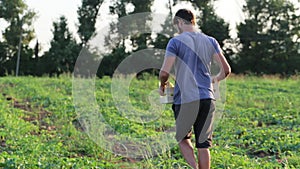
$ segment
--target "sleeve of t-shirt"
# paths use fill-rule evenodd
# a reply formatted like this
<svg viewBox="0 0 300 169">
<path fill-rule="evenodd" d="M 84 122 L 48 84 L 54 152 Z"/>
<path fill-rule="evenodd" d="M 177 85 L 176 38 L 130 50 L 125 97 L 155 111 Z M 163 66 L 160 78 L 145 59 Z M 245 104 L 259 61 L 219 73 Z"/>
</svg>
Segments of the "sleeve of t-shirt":
<svg viewBox="0 0 300 169">
<path fill-rule="evenodd" d="M 209 39 L 213 46 L 215 50 L 215 53 L 220 54 L 222 50 L 221 49 L 219 44 L 215 38 L 209 37 Z"/>
<path fill-rule="evenodd" d="M 165 57 L 176 57 L 177 55 L 176 41 L 173 37 L 168 43 L 167 47 L 166 48 Z"/>
</svg>

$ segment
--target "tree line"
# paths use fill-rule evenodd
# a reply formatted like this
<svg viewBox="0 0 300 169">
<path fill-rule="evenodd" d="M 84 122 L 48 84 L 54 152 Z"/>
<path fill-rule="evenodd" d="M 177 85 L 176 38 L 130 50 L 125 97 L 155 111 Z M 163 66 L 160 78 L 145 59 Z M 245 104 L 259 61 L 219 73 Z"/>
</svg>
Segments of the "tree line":
<svg viewBox="0 0 300 169">
<path fill-rule="evenodd" d="M 246 4 L 243 8 L 245 20 L 237 25 L 237 38 L 233 39 L 229 34 L 229 24 L 225 22 L 223 18 L 217 15 L 214 9 L 214 5 L 215 1 L 205 0 L 184 0 L 191 3 L 197 13 L 198 24 L 202 32 L 215 37 L 224 51 L 225 55 L 230 63 L 234 73 L 273 74 L 289 75 L 298 74 L 300 62 L 300 22 L 299 11 L 293 3 L 287 0 L 246 0 Z M 0 76 L 11 75 L 15 75 L 17 70 L 19 75 L 25 75 L 42 76 L 46 75 L 53 76 L 58 76 L 65 73 L 73 73 L 75 62 L 81 50 L 88 45 L 89 40 L 96 35 L 96 26 L 97 17 L 102 14 L 99 10 L 104 0 L 82 0 L 81 5 L 77 10 L 78 21 L 77 30 L 77 34 L 80 40 L 76 40 L 68 28 L 67 20 L 65 16 L 61 16 L 58 20 L 53 23 L 53 37 L 51 41 L 49 50 L 39 56 L 40 43 L 37 40 L 34 48 L 30 48 L 29 43 L 35 39 L 33 23 L 36 13 L 28 7 L 24 0 L 0 0 L 0 19 L 5 20 L 8 25 L 2 33 L 2 39 L 0 39 Z M 97 74 L 100 78 L 105 75 L 111 76 L 121 61 L 131 54 L 143 49 L 152 48 L 165 49 L 167 43 L 171 36 L 159 34 L 154 38 L 150 33 L 133 36 L 118 35 L 118 23 L 110 23 L 110 31 L 106 38 L 105 45 L 109 52 L 102 57 L 102 61 Z M 135 13 L 150 12 L 155 0 L 112 0 L 109 7 L 110 14 L 121 18 Z M 172 31 L 173 27 L 171 21 L 174 12 L 173 7 L 183 2 L 178 0 L 170 0 L 166 6 L 169 10 L 169 15 L 163 26 L 165 30 Z M 127 51 L 125 43 L 130 44 L 132 49 Z M 20 65 L 18 69 L 15 68 L 19 60 Z M 111 37 L 121 37 L 117 39 Z M 97 58 L 91 58 L 92 61 Z M 129 10 L 128 6 L 132 6 Z"/>
</svg>

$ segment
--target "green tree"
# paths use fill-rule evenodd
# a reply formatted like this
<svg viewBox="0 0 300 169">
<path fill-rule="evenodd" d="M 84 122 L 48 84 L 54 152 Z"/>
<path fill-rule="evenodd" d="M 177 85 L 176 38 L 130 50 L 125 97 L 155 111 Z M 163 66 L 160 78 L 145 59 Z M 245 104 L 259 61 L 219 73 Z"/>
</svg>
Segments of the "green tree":
<svg viewBox="0 0 300 169">
<path fill-rule="evenodd" d="M 34 37 L 34 31 L 32 23 L 36 15 L 34 11 L 30 10 L 26 4 L 21 0 L 0 0 L 0 18 L 4 19 L 8 23 L 8 27 L 4 30 L 3 35 L 3 42 L 1 42 L 1 46 L 2 50 L 0 57 L 1 62 L 0 63 L 2 68 L 2 72 L 4 71 L 8 73 L 13 73 L 15 69 L 20 40 L 22 40 L 21 43 L 21 59 L 20 74 L 24 74 L 27 70 L 21 68 L 25 65 L 22 66 L 24 60 L 29 60 L 33 58 L 32 49 L 28 46 L 30 42 Z M 25 64 L 30 64 L 30 62 Z M 20 39 L 20 35 L 22 38 Z"/>
<path fill-rule="evenodd" d="M 6 72 L 6 68 L 5 68 L 4 64 L 6 61 L 6 56 L 5 58 L 7 51 L 6 52 L 7 48 L 6 43 L 0 41 L 0 76 L 4 76 Z"/>
<path fill-rule="evenodd" d="M 292 74 L 299 70 L 300 56 L 298 52 L 300 33 L 300 19 L 299 15 L 296 15 L 296 8 L 290 1 L 282 0 L 247 0 L 247 5 L 243 7 L 247 17 L 244 23 L 241 23 L 238 27 L 238 37 L 242 46 L 238 55 L 238 62 L 237 69 L 241 72 L 251 72 L 259 74 L 267 73 L 270 74 Z"/>
<path fill-rule="evenodd" d="M 58 76 L 63 73 L 68 73 L 73 72 L 74 66 L 80 49 L 78 45 L 73 37 L 70 32 L 67 25 L 67 20 L 64 16 L 60 16 L 59 21 L 53 23 L 54 30 L 53 31 L 53 38 L 51 42 L 51 46 L 48 52 L 46 52 L 42 61 L 44 66 L 45 70 L 41 70 L 46 73 L 47 73 L 51 76 L 55 75 Z"/>
<path fill-rule="evenodd" d="M 24 13 L 27 7 L 23 0 L 0 0 L 0 18 L 2 18 L 6 20 L 6 21 L 10 21 L 11 19 L 16 18 L 21 14 Z"/>
<path fill-rule="evenodd" d="M 102 60 L 97 73 L 98 76 L 101 77 L 105 75 L 108 76 L 112 76 L 114 71 L 124 58 L 125 58 L 130 54 L 124 51 L 126 50 L 125 44 L 126 36 L 119 31 L 119 30 L 121 26 L 118 22 L 114 22 L 110 23 L 110 30 L 109 34 L 105 39 L 105 43 L 107 48 L 110 53 L 104 54 L 105 55 L 101 58 Z M 127 0 L 114 0 L 109 7 L 110 13 L 111 15 L 115 15 L 119 18 L 126 16 L 128 13 L 126 10 L 126 5 L 129 5 L 128 4 Z"/>
<path fill-rule="evenodd" d="M 78 29 L 78 33 L 81 40 L 81 45 L 84 46 L 86 45 L 89 40 L 95 33 L 96 28 L 95 27 L 96 22 L 100 7 L 103 2 L 103 0 L 82 0 L 82 4 L 81 7 L 79 7 L 77 11 L 78 15 L 79 24 Z"/>
<path fill-rule="evenodd" d="M 132 46 L 133 46 L 135 52 L 136 51 L 137 51 L 148 48 L 149 44 L 149 42 L 151 39 L 151 33 L 147 33 L 145 34 L 137 34 L 134 36 L 133 36 L 130 38 Z M 153 4 L 153 0 L 128 0 L 129 2 L 133 4 L 134 8 L 133 12 L 129 13 L 129 14 L 140 13 L 149 13 L 149 15 L 151 11 L 151 7 Z M 151 16 L 146 16 L 145 25 L 139 25 L 142 26 L 147 26 L 146 24 L 147 20 L 151 20 L 152 19 Z"/>
<path fill-rule="evenodd" d="M 169 9 L 169 13 L 164 23 L 161 25 L 163 30 L 159 33 L 158 33 L 156 38 L 152 39 L 152 45 L 153 45 L 155 49 L 163 49 L 161 50 L 157 50 L 156 55 L 157 53 L 156 59 L 162 63 L 161 60 L 163 60 L 164 55 L 165 54 L 161 52 L 162 50 L 164 51 L 169 41 L 173 36 L 175 32 L 175 31 L 172 20 L 173 20 L 173 10 L 174 4 L 171 3 L 171 0 L 168 0 L 168 2 L 165 7 Z"/>
<path fill-rule="evenodd" d="M 151 38 L 150 33 L 144 34 L 138 33 L 130 34 L 131 29 L 128 27 L 132 26 L 132 30 L 134 31 L 136 27 L 134 26 L 142 27 L 146 25 L 148 18 L 151 19 L 151 17 L 146 16 L 147 19 L 142 22 L 144 23 L 137 23 L 140 21 L 131 20 L 132 25 L 125 25 L 128 32 L 122 31 L 123 27 L 119 22 L 115 23 L 111 23 L 109 36 L 106 37 L 106 43 L 108 47 L 111 52 L 103 57 L 98 74 L 98 76 L 109 75 L 109 76 L 113 75 L 114 71 L 124 58 L 125 59 L 129 54 L 130 56 L 131 51 L 126 51 L 125 40 L 129 40 L 132 48 L 132 52 L 147 48 L 150 44 Z M 117 16 L 120 18 L 131 14 L 151 12 L 151 7 L 153 3 L 153 0 L 116 0 L 111 3 L 110 9 L 110 13 Z M 131 10 L 126 7 L 134 7 Z"/>
<path fill-rule="evenodd" d="M 146 14 L 151 12 L 151 7 L 153 3 L 153 0 L 115 0 L 110 7 L 110 13 L 113 15 L 117 15 L 119 19 L 120 18 L 125 16 L 128 15 L 142 13 Z M 113 36 L 117 35 L 120 39 L 118 43 L 120 44 L 124 44 L 124 41 L 129 38 L 134 51 L 147 48 L 149 44 L 150 34 L 142 34 L 136 33 L 133 35 L 127 36 L 131 33 L 125 32 L 124 34 L 120 33 L 122 29 L 123 29 L 121 24 L 120 26 L 119 23 L 112 23 L 111 26 L 111 33 L 109 33 Z M 147 26 L 146 24 L 147 20 L 151 20 L 151 16 L 147 16 L 143 15 L 143 17 L 147 17 L 146 18 L 143 23 L 135 23 L 135 21 L 131 21 L 133 30 L 137 30 L 135 26 L 142 28 Z M 129 6 L 133 6 L 133 10 L 127 10 L 128 5 Z M 115 43 L 111 43 L 111 41 L 107 41 L 108 43 L 106 44 L 113 44 Z M 114 41 L 116 40 L 109 37 L 108 35 L 108 39 L 112 39 Z M 128 37 L 123 37 L 126 36 Z"/>
</svg>

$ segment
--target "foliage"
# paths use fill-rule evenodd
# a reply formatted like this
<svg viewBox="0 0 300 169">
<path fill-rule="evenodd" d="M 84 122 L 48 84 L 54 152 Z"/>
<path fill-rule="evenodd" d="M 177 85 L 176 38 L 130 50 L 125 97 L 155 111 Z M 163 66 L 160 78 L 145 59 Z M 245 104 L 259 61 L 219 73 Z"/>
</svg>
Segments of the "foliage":
<svg viewBox="0 0 300 169">
<path fill-rule="evenodd" d="M 70 78 L 63 77 L 57 78 L 5 77 L 0 79 L 0 168 L 7 168 L 183 168 L 188 168 L 177 146 L 152 158 L 141 159 L 125 158 L 104 150 L 92 141 L 83 131 L 78 122 L 78 115 L 75 111 L 72 98 L 72 84 Z M 212 168 L 251 168 L 255 169 L 268 168 L 299 168 L 300 137 L 299 132 L 300 116 L 298 108 L 300 102 L 298 85 L 300 80 L 298 76 L 287 79 L 281 79 L 277 77 L 245 77 L 232 77 L 227 80 L 226 104 L 224 113 L 214 132 L 214 146 L 211 150 L 212 158 Z M 116 107 L 111 95 L 111 78 L 104 77 L 95 81 L 96 88 L 95 95 L 101 113 L 115 130 L 121 133 L 130 135 L 134 137 L 156 134 L 162 131 L 164 127 L 172 126 L 174 122 L 170 106 L 168 105 L 162 115 L 162 120 L 155 120 L 154 126 L 148 125 L 148 127 L 131 121 L 120 114 Z M 133 79 L 129 89 L 130 103 L 137 109 L 146 111 L 149 106 L 147 99 L 148 95 L 157 85 L 157 77 L 145 76 L 143 80 Z"/>
<path fill-rule="evenodd" d="M 290 1 L 280 0 L 270 0 L 272 1 L 264 0 L 248 0 L 247 4 L 244 8 L 247 17 L 244 23 L 241 23 L 238 27 L 238 35 L 242 47 L 238 55 L 237 68 L 238 72 L 246 72 L 248 71 L 259 74 L 294 74 L 299 68 L 299 61 L 300 53 L 298 52 L 299 48 L 300 17 L 296 13 L 296 8 Z"/>
<path fill-rule="evenodd" d="M 99 10 L 103 1 L 104 0 L 82 0 L 82 6 L 78 8 L 78 12 L 77 10 L 79 23 L 78 29 L 78 33 L 80 37 L 81 41 L 83 45 L 86 45 L 88 41 L 94 34 L 96 29 L 95 26 L 97 19 L 97 15 L 98 17 Z"/>
<path fill-rule="evenodd" d="M 2 71 L 0 71 L 0 75 L 4 75 L 6 72 L 10 74 L 14 72 L 16 65 L 17 56 L 19 47 L 19 43 L 21 42 L 21 57 L 22 55 L 20 71 L 22 75 L 33 72 L 28 72 L 27 67 L 34 67 L 30 62 L 26 62 L 28 60 L 33 60 L 32 49 L 29 48 L 29 43 L 34 37 L 34 32 L 32 23 L 36 15 L 34 11 L 29 9 L 27 5 L 23 1 L 19 0 L 7 1 L 9 0 L 0 0 L 0 19 L 3 18 L 8 24 L 8 26 L 2 34 L 4 39 L 0 46 L 1 46 L 0 64 Z M 26 63 L 22 63 L 24 59 Z"/>
<path fill-rule="evenodd" d="M 67 26 L 67 20 L 64 16 L 60 16 L 59 21 L 53 23 L 54 31 L 53 29 L 53 34 L 54 36 L 52 41 L 51 42 L 51 47 L 49 50 L 42 59 L 43 59 L 45 68 L 44 72 L 48 73 L 50 76 L 55 75 L 59 76 L 60 74 L 64 73 L 73 72 L 74 67 L 80 48 L 71 34 Z"/>
<path fill-rule="evenodd" d="M 279 0 L 246 0 L 246 4 L 243 9 L 245 20 L 237 26 L 238 39 L 231 39 L 229 35 L 229 24 L 224 21 L 221 17 L 216 15 L 214 8 L 215 1 L 205 0 L 169 0 L 166 7 L 170 10 L 168 16 L 162 26 L 164 31 L 155 35 L 153 32 L 145 33 L 134 33 L 136 21 L 132 19 L 132 25 L 128 25 L 128 32 L 122 32 L 124 29 L 121 24 L 112 20 L 109 33 L 105 40 L 105 52 L 101 53 L 103 66 L 97 73 L 99 77 L 106 75 L 111 76 L 118 65 L 124 58 L 134 53 L 148 48 L 165 49 L 169 39 L 173 36 L 174 32 L 171 21 L 174 14 L 173 8 L 179 6 L 183 2 L 187 2 L 191 4 L 197 12 L 198 24 L 203 32 L 217 39 L 235 73 L 257 74 L 255 75 L 270 74 L 293 75 L 299 72 L 300 57 L 299 46 L 300 18 L 296 7 L 291 1 Z M 78 8 L 77 13 L 79 23 L 77 33 L 81 41 L 77 42 L 68 29 L 67 23 L 65 19 L 61 19 L 53 23 L 53 38 L 51 41 L 51 49 L 38 58 L 38 48 L 32 49 L 29 45 L 35 38 L 33 24 L 36 15 L 34 11 L 28 8 L 26 2 L 19 0 L 0 0 L 0 19 L 3 19 L 8 25 L 2 33 L 2 38 L 0 41 L 0 76 L 11 75 L 15 74 L 16 65 L 20 39 L 21 37 L 21 50 L 20 75 L 28 75 L 41 76 L 46 74 L 50 76 L 58 76 L 63 73 L 72 73 L 76 59 L 82 47 L 87 47 L 88 41 L 97 34 L 95 32 L 95 27 L 100 8 L 103 2 L 102 0 L 82 0 L 82 4 Z M 120 19 L 132 14 L 147 13 L 151 13 L 154 0 L 114 0 L 109 2 L 109 7 L 110 15 L 114 16 Z M 148 15 L 143 23 L 146 29 L 152 19 L 152 15 Z M 157 56 L 162 57 L 164 54 L 161 50 L 157 50 Z M 87 62 L 92 62 L 97 58 L 89 58 Z"/>
<path fill-rule="evenodd" d="M 8 21 L 19 16 L 19 14 L 25 13 L 24 12 L 24 11 L 27 7 L 27 5 L 21 0 L 1 0 L 0 3 L 0 18 L 3 18 Z"/>
<path fill-rule="evenodd" d="M 120 20 L 116 22 L 112 22 L 110 25 L 110 30 L 109 35 L 105 38 L 107 47 L 109 49 L 110 53 L 104 55 L 101 65 L 98 71 L 98 76 L 102 77 L 103 75 L 112 76 L 115 70 L 122 61 L 133 52 L 148 48 L 150 45 L 149 41 L 151 38 L 151 33 L 136 33 L 132 34 L 128 33 L 128 32 L 133 31 L 137 31 L 135 24 L 142 27 L 146 27 L 149 25 L 146 25 L 147 21 L 151 20 L 151 16 L 145 16 L 146 20 L 141 23 L 139 21 L 131 20 L 131 25 L 130 25 L 126 25 L 126 28 L 122 27 L 125 25 L 120 24 Z M 115 0 L 110 7 L 110 13 L 118 16 L 118 20 L 125 16 L 132 14 L 141 13 L 150 13 L 153 0 L 145 0 L 141 2 L 141 0 Z M 129 40 L 132 48 L 131 50 L 126 50 L 129 48 L 125 44 L 125 40 Z M 133 11 L 127 10 L 126 6 L 127 7 L 131 5 L 133 5 Z M 124 33 L 123 29 L 127 29 L 129 31 Z M 132 26 L 133 30 L 130 30 L 131 26 Z"/>
</svg>

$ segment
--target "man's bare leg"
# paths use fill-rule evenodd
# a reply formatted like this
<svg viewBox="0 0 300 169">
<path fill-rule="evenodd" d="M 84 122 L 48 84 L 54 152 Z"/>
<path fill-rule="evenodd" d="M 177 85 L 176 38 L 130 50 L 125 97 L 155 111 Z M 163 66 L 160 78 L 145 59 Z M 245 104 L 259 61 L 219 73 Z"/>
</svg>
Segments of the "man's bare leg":
<svg viewBox="0 0 300 169">
<path fill-rule="evenodd" d="M 193 147 L 191 141 L 191 139 L 186 139 L 182 140 L 179 144 L 181 151 L 185 159 L 188 163 L 189 165 L 195 169 L 198 169 L 196 159 L 194 153 Z"/>
<path fill-rule="evenodd" d="M 210 169 L 210 152 L 208 148 L 198 148 L 198 163 L 199 169 Z"/>
</svg>

